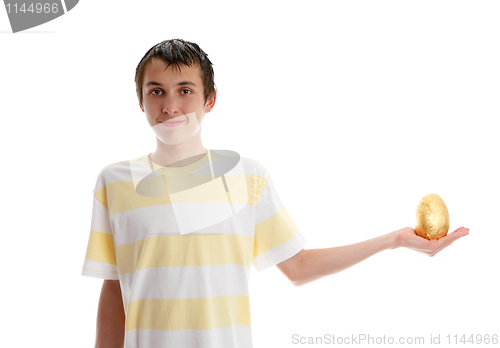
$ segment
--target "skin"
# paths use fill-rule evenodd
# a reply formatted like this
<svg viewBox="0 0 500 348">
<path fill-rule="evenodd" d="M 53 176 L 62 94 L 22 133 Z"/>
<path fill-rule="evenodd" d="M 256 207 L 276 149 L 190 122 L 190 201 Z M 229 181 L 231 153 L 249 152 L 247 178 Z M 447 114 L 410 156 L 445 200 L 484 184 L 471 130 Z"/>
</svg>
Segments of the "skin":
<svg viewBox="0 0 500 348">
<path fill-rule="evenodd" d="M 165 70 L 167 63 L 154 58 L 145 68 L 143 86 L 143 104 L 139 104 L 141 111 L 145 113 L 147 121 L 157 136 L 156 140 L 157 144 L 156 150 L 150 155 L 153 162 L 163 166 L 179 167 L 188 165 L 200 159 L 206 154 L 206 150 L 202 143 L 201 136 L 201 125 L 205 115 L 213 109 L 216 99 L 216 93 L 209 97 L 205 104 L 204 90 L 202 76 L 202 71 L 199 65 L 188 66 L 180 64 L 181 72 L 172 64 Z M 166 127 L 160 122 L 175 118 L 186 121 L 176 127 Z M 159 83 L 154 85 L 147 85 L 151 82 Z M 183 85 L 179 83 L 188 83 Z"/>
<path fill-rule="evenodd" d="M 104 280 L 101 291 L 98 308 L 96 328 L 96 333 L 95 348 L 123 348 L 124 344 L 125 326 L 126 317 L 125 316 L 121 290 L 119 280 Z"/>
<path fill-rule="evenodd" d="M 344 270 L 356 264 L 381 251 L 388 249 L 394 249 L 402 247 L 417 251 L 426 255 L 432 257 L 461 237 L 468 235 L 470 229 L 461 227 L 444 237 L 438 240 L 428 240 L 418 236 L 413 228 L 406 227 L 378 237 L 358 243 L 349 245 L 329 248 L 317 249 L 302 249 L 299 253 L 277 265 L 278 269 L 296 286 L 300 286 L 324 277 Z"/>
</svg>

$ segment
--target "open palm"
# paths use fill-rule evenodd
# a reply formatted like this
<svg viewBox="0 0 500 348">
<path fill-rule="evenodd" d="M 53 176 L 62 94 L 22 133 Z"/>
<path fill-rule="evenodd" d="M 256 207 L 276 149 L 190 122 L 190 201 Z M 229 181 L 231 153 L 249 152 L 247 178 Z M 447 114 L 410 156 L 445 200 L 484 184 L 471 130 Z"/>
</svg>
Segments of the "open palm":
<svg viewBox="0 0 500 348">
<path fill-rule="evenodd" d="M 459 238 L 468 235 L 469 229 L 461 226 L 451 233 L 437 240 L 428 240 L 417 235 L 414 229 L 410 227 L 406 227 L 398 231 L 398 246 L 408 248 L 423 253 L 431 257 L 435 256 L 439 252 L 451 244 Z"/>
</svg>

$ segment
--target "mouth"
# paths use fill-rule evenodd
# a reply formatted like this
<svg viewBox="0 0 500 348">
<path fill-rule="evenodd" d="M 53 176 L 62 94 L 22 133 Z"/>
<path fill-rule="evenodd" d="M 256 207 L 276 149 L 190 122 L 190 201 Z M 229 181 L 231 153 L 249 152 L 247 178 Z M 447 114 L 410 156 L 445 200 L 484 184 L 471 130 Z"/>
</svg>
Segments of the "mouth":
<svg viewBox="0 0 500 348">
<path fill-rule="evenodd" d="M 167 119 L 163 121 L 158 121 L 161 123 L 173 123 L 182 121 L 186 119 L 187 118 L 183 115 L 179 116 L 177 116 L 173 118 Z"/>
<path fill-rule="evenodd" d="M 184 119 L 180 120 L 173 119 L 166 121 L 160 123 L 168 127 L 171 127 L 179 125 L 185 121 Z"/>
</svg>

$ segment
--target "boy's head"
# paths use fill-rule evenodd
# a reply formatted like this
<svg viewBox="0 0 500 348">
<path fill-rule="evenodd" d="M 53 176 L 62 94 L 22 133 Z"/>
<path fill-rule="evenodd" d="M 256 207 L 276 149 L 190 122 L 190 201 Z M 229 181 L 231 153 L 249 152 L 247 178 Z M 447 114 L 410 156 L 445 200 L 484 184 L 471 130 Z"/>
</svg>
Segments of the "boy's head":
<svg viewBox="0 0 500 348">
<path fill-rule="evenodd" d="M 179 39 L 166 40 L 155 45 L 147 52 L 141 60 L 136 69 L 135 81 L 136 85 L 136 91 L 141 107 L 143 104 L 143 91 L 144 73 L 146 65 L 154 59 L 158 59 L 167 63 L 167 69 L 172 63 L 180 72 L 181 68 L 179 64 L 183 64 L 187 66 L 193 66 L 198 65 L 201 71 L 204 88 L 204 94 L 205 104 L 216 91 L 214 80 L 214 73 L 211 62 L 206 54 L 197 44 Z"/>
</svg>

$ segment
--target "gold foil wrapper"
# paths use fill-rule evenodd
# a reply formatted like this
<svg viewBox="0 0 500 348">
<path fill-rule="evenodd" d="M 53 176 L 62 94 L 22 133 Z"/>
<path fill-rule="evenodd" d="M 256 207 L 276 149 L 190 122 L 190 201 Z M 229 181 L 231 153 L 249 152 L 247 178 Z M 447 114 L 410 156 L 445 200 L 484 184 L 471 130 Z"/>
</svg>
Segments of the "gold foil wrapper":
<svg viewBox="0 0 500 348">
<path fill-rule="evenodd" d="M 416 224 L 415 231 L 418 236 L 431 240 L 437 240 L 447 235 L 449 228 L 449 215 L 447 207 L 441 197 L 435 194 L 429 194 L 422 198 L 417 208 L 416 215 Z"/>
</svg>

